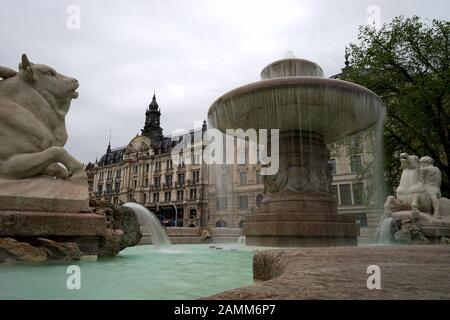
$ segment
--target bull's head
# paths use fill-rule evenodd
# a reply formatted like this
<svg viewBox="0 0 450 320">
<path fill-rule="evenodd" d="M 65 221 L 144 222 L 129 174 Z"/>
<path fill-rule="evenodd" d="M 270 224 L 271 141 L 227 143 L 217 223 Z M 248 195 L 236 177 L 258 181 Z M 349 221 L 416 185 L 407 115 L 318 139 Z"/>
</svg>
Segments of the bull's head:
<svg viewBox="0 0 450 320">
<path fill-rule="evenodd" d="M 22 55 L 22 60 L 19 66 L 19 77 L 28 83 L 43 96 L 55 99 L 56 101 L 67 102 L 78 97 L 78 92 L 74 91 L 79 87 L 78 81 L 74 78 L 68 77 L 58 73 L 52 68 L 46 65 L 40 64 L 34 64 L 30 62 L 25 54 Z"/>
<path fill-rule="evenodd" d="M 406 153 L 402 153 L 400 156 L 401 165 L 402 169 L 417 169 L 419 165 L 419 157 L 414 155 L 409 155 Z"/>
</svg>

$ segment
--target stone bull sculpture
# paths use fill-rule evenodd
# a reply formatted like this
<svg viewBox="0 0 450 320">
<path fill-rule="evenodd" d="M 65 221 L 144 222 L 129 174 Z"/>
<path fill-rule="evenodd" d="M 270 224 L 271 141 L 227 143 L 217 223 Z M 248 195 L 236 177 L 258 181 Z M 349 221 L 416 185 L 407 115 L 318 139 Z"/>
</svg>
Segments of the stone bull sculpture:
<svg viewBox="0 0 450 320">
<path fill-rule="evenodd" d="M 87 180 L 83 165 L 66 151 L 63 147 L 67 140 L 65 117 L 69 109 L 71 101 L 79 96 L 76 90 L 79 85 L 77 80 L 57 73 L 53 68 L 45 65 L 31 63 L 24 53 L 18 72 L 5 67 L 0 67 L 0 99 L 0 178 L 7 179 L 22 179 L 45 175 L 63 179 L 75 184 L 86 185 Z"/>
</svg>

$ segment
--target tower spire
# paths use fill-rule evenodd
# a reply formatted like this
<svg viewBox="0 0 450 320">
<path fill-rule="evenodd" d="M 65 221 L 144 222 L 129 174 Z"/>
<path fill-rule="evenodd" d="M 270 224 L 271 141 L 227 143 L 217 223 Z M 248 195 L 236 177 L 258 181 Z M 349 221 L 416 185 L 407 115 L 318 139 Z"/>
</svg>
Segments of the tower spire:
<svg viewBox="0 0 450 320">
<path fill-rule="evenodd" d="M 162 133 L 162 129 L 160 126 L 160 117 L 161 113 L 158 104 L 156 100 L 156 93 L 155 90 L 151 101 L 146 112 L 146 118 L 144 127 L 142 130 L 142 134 L 150 138 L 155 141 L 160 141 L 163 137 Z"/>
<path fill-rule="evenodd" d="M 149 111 L 157 111 L 159 108 L 158 104 L 156 100 L 156 95 L 155 90 L 154 92 L 151 103 L 149 105 Z"/>
<path fill-rule="evenodd" d="M 110 128 L 109 134 L 109 138 L 108 142 L 107 153 L 110 153 L 111 151 L 111 131 L 112 131 Z"/>
</svg>

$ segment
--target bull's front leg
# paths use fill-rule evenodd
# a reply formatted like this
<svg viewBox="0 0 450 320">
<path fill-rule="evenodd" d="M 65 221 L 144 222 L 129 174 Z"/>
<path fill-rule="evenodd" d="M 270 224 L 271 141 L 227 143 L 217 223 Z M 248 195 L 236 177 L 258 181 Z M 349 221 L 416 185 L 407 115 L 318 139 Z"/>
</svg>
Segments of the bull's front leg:
<svg viewBox="0 0 450 320">
<path fill-rule="evenodd" d="M 0 163 L 0 176 L 15 179 L 22 179 L 44 174 L 54 169 L 53 164 L 59 162 L 65 165 L 71 174 L 70 181 L 77 184 L 87 184 L 87 178 L 82 164 L 70 155 L 64 148 L 60 147 L 52 146 L 41 152 L 24 154 L 17 154 Z"/>
<path fill-rule="evenodd" d="M 67 169 L 58 163 L 51 163 L 45 170 L 44 168 L 43 174 L 47 175 L 61 179 L 65 180 L 69 178 L 70 176 L 70 174 Z"/>
<path fill-rule="evenodd" d="M 61 148 L 61 152 L 57 161 L 63 163 L 66 167 L 68 169 L 69 173 L 70 176 L 69 181 L 73 183 L 83 185 L 87 185 L 87 176 L 85 172 L 83 164 L 68 153 L 65 149 Z"/>
</svg>

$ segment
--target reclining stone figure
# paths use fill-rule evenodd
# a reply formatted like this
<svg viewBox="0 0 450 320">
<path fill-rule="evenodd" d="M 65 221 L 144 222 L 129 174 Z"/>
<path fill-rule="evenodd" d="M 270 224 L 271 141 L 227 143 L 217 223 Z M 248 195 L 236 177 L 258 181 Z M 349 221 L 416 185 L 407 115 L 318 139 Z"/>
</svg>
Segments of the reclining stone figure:
<svg viewBox="0 0 450 320">
<path fill-rule="evenodd" d="M 24 53 L 18 72 L 5 67 L 0 67 L 0 99 L 0 178 L 7 179 L 21 179 L 44 175 L 48 175 L 62 179 L 68 179 L 69 182 L 81 185 L 86 185 L 87 178 L 82 164 L 67 152 L 63 147 L 67 140 L 67 132 L 65 122 L 65 117 L 69 109 L 71 101 L 79 96 L 76 90 L 79 85 L 77 80 L 57 73 L 53 68 L 45 65 L 31 63 Z"/>
</svg>

